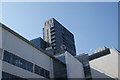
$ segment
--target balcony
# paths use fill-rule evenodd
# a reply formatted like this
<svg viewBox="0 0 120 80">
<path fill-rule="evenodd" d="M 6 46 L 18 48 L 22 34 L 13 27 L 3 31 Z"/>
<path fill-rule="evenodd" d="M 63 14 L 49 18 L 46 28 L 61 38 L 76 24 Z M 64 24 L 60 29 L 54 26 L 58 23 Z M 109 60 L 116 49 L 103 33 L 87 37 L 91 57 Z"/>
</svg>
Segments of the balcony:
<svg viewBox="0 0 120 80">
<path fill-rule="evenodd" d="M 50 27 L 51 33 L 55 31 L 55 27 L 51 27 L 51 29 Z"/>
<path fill-rule="evenodd" d="M 56 41 L 57 40 L 52 40 L 51 43 L 55 43 Z"/>
<path fill-rule="evenodd" d="M 56 30 L 53 28 L 52 27 L 51 32 L 54 32 Z"/>
<path fill-rule="evenodd" d="M 53 32 L 52 31 L 51 36 L 55 35 L 55 32 Z"/>
<path fill-rule="evenodd" d="M 51 41 L 55 40 L 55 36 L 54 38 L 51 38 Z"/>
<path fill-rule="evenodd" d="M 55 34 L 54 36 L 51 36 L 51 39 L 54 39 L 55 38 Z"/>
<path fill-rule="evenodd" d="M 55 30 L 51 30 L 51 33 L 55 32 Z"/>
<path fill-rule="evenodd" d="M 51 29 L 55 29 L 55 27 L 51 27 L 50 29 L 53 30 Z"/>
</svg>

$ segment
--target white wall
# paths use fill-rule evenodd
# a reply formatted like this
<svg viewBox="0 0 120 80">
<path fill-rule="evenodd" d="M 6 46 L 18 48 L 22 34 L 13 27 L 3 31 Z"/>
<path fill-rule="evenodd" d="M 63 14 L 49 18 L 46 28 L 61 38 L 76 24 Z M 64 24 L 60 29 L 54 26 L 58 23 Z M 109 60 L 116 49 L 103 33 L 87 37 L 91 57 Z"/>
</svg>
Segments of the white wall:
<svg viewBox="0 0 120 80">
<path fill-rule="evenodd" d="M 13 53 L 18 56 L 22 58 L 35 64 L 41 67 L 42 67 L 47 70 L 50 71 L 51 70 L 50 66 L 51 68 L 50 60 L 51 58 L 42 52 L 36 49 L 30 45 L 19 38 L 15 36 L 9 32 L 3 29 L 3 49 L 4 49 L 12 53 Z M 13 71 L 15 70 L 10 70 L 10 68 L 6 70 L 11 71 L 15 72 Z M 21 76 L 21 73 L 17 73 L 20 74 Z"/>
<path fill-rule="evenodd" d="M 2 67 L 4 67 L 2 69 L 3 71 L 11 74 L 17 76 L 24 78 L 45 78 L 41 76 L 33 73 L 29 71 L 23 69 L 13 65 L 3 61 L 2 63 L 3 63 Z"/>
<path fill-rule="evenodd" d="M 69 53 L 67 52 L 65 52 L 66 59 L 67 69 L 67 74 L 68 78 L 85 78 L 84 74 L 83 67 L 82 63 L 81 63 L 74 57 Z"/>
<path fill-rule="evenodd" d="M 114 78 L 118 78 L 118 52 L 112 48 L 110 50 L 111 54 L 109 54 L 105 56 L 103 56 L 101 57 L 90 61 L 90 65 L 92 69 L 91 68 L 92 77 L 95 78 L 108 78 L 109 77 Z"/>
<path fill-rule="evenodd" d="M 51 64 L 50 71 L 50 78 L 54 78 L 54 74 L 53 63 L 53 59 L 51 57 L 50 66 Z"/>
<path fill-rule="evenodd" d="M 118 74 L 119 80 L 120 80 L 120 52 L 118 55 Z"/>
<path fill-rule="evenodd" d="M 2 27 L 0 27 L 0 80 L 1 80 L 2 76 L 2 59 L 1 61 L 2 57 L 2 48 L 1 50 L 2 46 Z M 2 26 L 1 24 L 0 26 Z"/>
<path fill-rule="evenodd" d="M 2 27 L 0 27 L 0 48 L 2 48 Z"/>
<path fill-rule="evenodd" d="M 2 60 L 0 60 L 0 80 L 2 79 Z"/>
<path fill-rule="evenodd" d="M 51 35 L 50 26 L 45 26 L 44 29 L 44 39 L 47 43 L 48 41 L 48 39 L 50 44 L 51 42 Z M 48 33 L 47 31 L 48 29 Z"/>
<path fill-rule="evenodd" d="M 1 80 L 2 76 L 2 55 L 3 51 L 0 47 L 0 80 Z"/>
</svg>

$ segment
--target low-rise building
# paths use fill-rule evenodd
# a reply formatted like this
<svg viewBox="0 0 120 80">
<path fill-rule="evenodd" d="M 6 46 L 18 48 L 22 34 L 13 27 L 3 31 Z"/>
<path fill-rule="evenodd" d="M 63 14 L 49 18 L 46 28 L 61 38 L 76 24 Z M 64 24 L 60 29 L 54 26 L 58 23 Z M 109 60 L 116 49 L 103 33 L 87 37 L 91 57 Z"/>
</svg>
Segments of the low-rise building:
<svg viewBox="0 0 120 80">
<path fill-rule="evenodd" d="M 48 46 L 46 42 L 45 42 L 40 38 L 35 39 L 32 41 L 31 42 L 26 39 L 17 33 L 6 26 L 2 24 L 0 24 L 0 79 L 11 79 L 16 78 L 21 80 L 22 79 L 28 79 L 26 80 L 33 79 L 44 79 L 56 79 L 61 78 L 68 79 L 72 79 L 74 78 L 82 80 L 97 80 L 99 79 L 116 80 L 120 79 L 120 52 L 117 50 L 113 48 L 109 48 L 103 47 L 99 49 L 99 47 L 95 52 L 93 55 L 83 54 L 75 56 L 73 55 L 68 51 L 67 50 L 65 46 L 62 46 L 60 50 L 61 50 L 61 54 L 58 54 L 54 55 L 54 49 L 51 48 L 51 46 L 47 47 Z"/>
<path fill-rule="evenodd" d="M 1 69 L 0 70 L 0 74 L 2 74 L 1 78 L 2 77 L 4 78 L 9 77 L 7 78 L 12 77 L 29 78 L 44 78 L 48 79 L 53 77 L 54 76 L 53 73 L 53 60 L 52 56 L 49 55 L 45 53 L 45 51 L 41 49 L 36 47 L 33 45 L 27 40 L 15 32 L 4 25 L 2 24 L 0 24 L 0 55 L 1 55 L 0 58 Z"/>
<path fill-rule="evenodd" d="M 91 72 L 93 80 L 97 78 L 98 80 L 98 78 L 103 79 L 107 79 L 107 78 L 111 80 L 113 79 L 117 80 L 120 79 L 120 75 L 119 77 L 120 71 L 120 66 L 119 68 L 120 63 L 119 58 L 120 60 L 120 55 L 119 51 L 118 51 L 114 48 L 108 48 L 104 50 L 97 53 L 95 53 L 91 55 L 90 54 L 90 59 L 89 63 L 91 68 Z"/>
<path fill-rule="evenodd" d="M 29 41 L 12 30 L 6 26 L 2 24 L 0 24 L 0 75 L 0 79 L 4 79 L 9 78 L 13 79 L 14 77 L 16 79 L 20 78 L 20 80 L 23 79 L 28 79 L 28 80 L 33 78 L 37 79 L 41 78 L 48 79 L 55 78 L 53 79 L 60 78 L 84 78 L 84 74 L 83 67 L 82 63 L 80 62 L 68 52 L 66 52 L 64 53 L 65 57 L 65 63 L 61 61 L 53 56 L 45 52 L 47 51 L 43 50 L 45 49 L 39 48 Z M 76 70 L 75 68 L 76 66 Z"/>
</svg>

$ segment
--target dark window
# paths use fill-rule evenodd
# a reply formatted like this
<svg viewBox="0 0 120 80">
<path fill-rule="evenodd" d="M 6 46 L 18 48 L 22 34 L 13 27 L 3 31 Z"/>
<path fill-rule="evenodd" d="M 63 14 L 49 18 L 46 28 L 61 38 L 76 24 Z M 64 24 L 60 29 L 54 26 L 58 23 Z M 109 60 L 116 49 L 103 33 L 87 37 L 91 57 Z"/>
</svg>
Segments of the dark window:
<svg viewBox="0 0 120 80">
<path fill-rule="evenodd" d="M 11 55 L 6 53 L 8 52 L 6 51 L 4 51 L 4 56 L 3 60 L 10 63 L 11 59 Z"/>
<path fill-rule="evenodd" d="M 33 64 L 29 62 L 26 62 L 26 69 L 29 71 L 33 72 Z"/>
<path fill-rule="evenodd" d="M 65 37 L 63 36 L 62 37 L 65 41 Z"/>
<path fill-rule="evenodd" d="M 49 78 L 49 71 L 46 70 L 36 65 L 35 66 L 35 70 L 34 68 L 35 71 L 34 72 L 39 75 L 43 76 L 47 78 Z"/>
<path fill-rule="evenodd" d="M 52 29 L 51 31 L 51 35 L 54 31 L 55 33 L 55 29 Z"/>
<path fill-rule="evenodd" d="M 51 34 L 51 37 L 55 36 L 55 32 L 54 34 Z"/>
<path fill-rule="evenodd" d="M 55 40 L 55 37 L 53 37 L 52 36 L 51 41 Z"/>
<path fill-rule="evenodd" d="M 19 66 L 19 61 L 21 60 L 17 57 L 12 55 L 11 58 L 12 58 L 11 63 L 17 66 Z"/>
<path fill-rule="evenodd" d="M 24 60 L 20 60 L 20 67 L 24 69 L 26 69 L 26 64 Z"/>
<path fill-rule="evenodd" d="M 63 39 L 63 43 L 66 43 L 65 39 L 64 41 Z"/>
<path fill-rule="evenodd" d="M 56 42 L 57 41 L 53 41 L 52 43 L 51 41 L 51 44 L 55 44 Z"/>
<path fill-rule="evenodd" d="M 62 33 L 63 37 L 65 35 L 63 31 Z"/>
<path fill-rule="evenodd" d="M 2 80 L 28 80 L 23 78 L 22 78 L 8 73 L 4 72 L 2 72 Z"/>
<path fill-rule="evenodd" d="M 14 65 L 29 71 L 33 72 L 33 63 L 27 61 L 19 57 L 14 55 L 11 53 L 7 51 L 4 51 L 4 55 L 3 60 Z M 35 73 L 44 77 L 49 78 L 50 78 L 49 75 L 49 71 L 46 70 L 36 65 L 35 65 L 34 69 L 34 73 Z M 3 77 L 3 78 L 8 77 L 10 76 L 5 76 L 8 74 L 4 74 Z"/>
<path fill-rule="evenodd" d="M 27 70 L 32 72 L 33 70 L 33 64 L 23 59 L 12 54 L 10 52 L 4 51 L 4 55 L 3 60 L 14 65 Z"/>
<path fill-rule="evenodd" d="M 54 27 L 49 28 L 52 30 L 56 28 Z"/>
</svg>

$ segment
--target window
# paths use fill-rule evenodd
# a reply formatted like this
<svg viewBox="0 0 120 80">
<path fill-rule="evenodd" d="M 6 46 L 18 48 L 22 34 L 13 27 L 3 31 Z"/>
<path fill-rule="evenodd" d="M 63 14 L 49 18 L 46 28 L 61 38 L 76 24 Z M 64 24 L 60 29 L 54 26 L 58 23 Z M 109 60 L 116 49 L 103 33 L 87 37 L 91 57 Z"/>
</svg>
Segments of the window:
<svg viewBox="0 0 120 80">
<path fill-rule="evenodd" d="M 35 71 L 34 72 L 39 75 L 43 76 L 47 78 L 49 78 L 49 71 L 46 70 L 36 65 L 35 66 L 35 70 L 34 68 Z"/>
<path fill-rule="evenodd" d="M 50 44 L 55 44 L 56 42 L 56 40 L 54 40 L 50 42 L 52 43 Z"/>
<path fill-rule="evenodd" d="M 26 69 L 29 71 L 33 72 L 33 64 L 29 62 L 26 62 Z"/>
<path fill-rule="evenodd" d="M 26 69 L 26 64 L 24 60 L 20 60 L 20 67 L 24 69 Z"/>
<path fill-rule="evenodd" d="M 10 63 L 11 59 L 11 55 L 6 53 L 8 52 L 6 51 L 4 51 L 4 56 L 3 60 L 9 63 Z"/>
<path fill-rule="evenodd" d="M 50 30 L 53 31 L 55 30 L 55 27 L 51 27 Z"/>
<path fill-rule="evenodd" d="M 3 60 L 14 65 L 27 70 L 32 72 L 33 70 L 33 64 L 23 59 L 12 54 L 6 51 L 4 51 L 4 56 Z"/>
<path fill-rule="evenodd" d="M 33 72 L 33 63 L 32 63 L 21 58 L 7 51 L 4 51 L 4 54 L 3 61 L 5 61 L 16 66 L 29 71 L 32 72 Z M 35 65 L 34 69 L 34 73 L 38 74 L 39 75 L 44 77 L 49 78 L 49 73 L 50 75 L 49 71 L 42 68 L 36 65 Z M 6 73 L 5 75 L 2 76 L 5 77 Z"/>
<path fill-rule="evenodd" d="M 26 80 L 28 79 L 21 78 L 17 76 L 4 72 L 2 72 L 2 80 Z"/>
<path fill-rule="evenodd" d="M 63 36 L 62 37 L 65 41 L 66 38 Z"/>
</svg>

